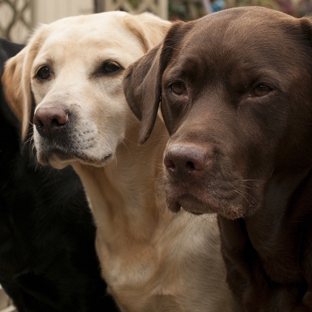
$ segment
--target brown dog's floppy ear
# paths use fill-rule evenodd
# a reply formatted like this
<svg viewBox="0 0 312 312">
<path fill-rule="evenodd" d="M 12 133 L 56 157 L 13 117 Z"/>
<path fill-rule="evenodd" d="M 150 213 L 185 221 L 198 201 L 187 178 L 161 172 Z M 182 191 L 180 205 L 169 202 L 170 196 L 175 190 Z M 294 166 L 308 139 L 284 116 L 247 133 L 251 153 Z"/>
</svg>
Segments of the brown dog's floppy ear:
<svg viewBox="0 0 312 312">
<path fill-rule="evenodd" d="M 312 47 L 312 16 L 306 16 L 308 17 L 303 17 L 299 19 L 302 32 L 305 34 L 309 42 L 309 46 Z"/>
<path fill-rule="evenodd" d="M 20 52 L 18 54 L 7 61 L 2 78 L 2 82 L 6 98 L 11 108 L 21 123 L 21 131 L 22 139 L 25 139 L 29 128 L 32 101 L 30 83 L 31 67 L 39 49 L 40 41 L 40 34 L 37 30 L 37 35 L 33 37 L 29 44 Z"/>
<path fill-rule="evenodd" d="M 177 31 L 186 23 L 183 22 L 176 22 L 170 29 L 163 43 L 151 50 L 127 69 L 125 74 L 123 87 L 127 101 L 132 111 L 142 124 L 139 140 L 139 144 L 143 144 L 148 138 L 153 128 L 155 122 L 160 101 L 161 91 L 161 82 L 163 73 L 167 65 L 170 60 L 176 44 L 180 37 L 181 36 L 176 36 Z"/>
<path fill-rule="evenodd" d="M 159 59 L 162 49 L 162 45 L 161 45 L 151 50 L 147 55 L 144 56 L 127 69 L 124 80 L 124 90 L 125 96 L 130 107 L 135 116 L 141 121 L 142 125 L 139 138 L 139 143 L 142 144 L 147 140 L 153 128 L 156 119 L 160 98 L 161 71 Z"/>
</svg>

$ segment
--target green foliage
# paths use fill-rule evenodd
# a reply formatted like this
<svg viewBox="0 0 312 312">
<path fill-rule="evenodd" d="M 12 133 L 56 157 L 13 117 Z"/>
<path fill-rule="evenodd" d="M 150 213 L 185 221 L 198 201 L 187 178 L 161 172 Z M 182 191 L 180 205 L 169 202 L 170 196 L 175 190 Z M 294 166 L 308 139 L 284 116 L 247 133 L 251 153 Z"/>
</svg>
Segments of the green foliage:
<svg viewBox="0 0 312 312">
<path fill-rule="evenodd" d="M 199 18 L 205 15 L 206 13 L 200 1 L 192 0 L 169 0 L 169 19 L 171 20 L 175 20 L 179 19 L 185 21 L 193 20 L 197 18 Z"/>
</svg>

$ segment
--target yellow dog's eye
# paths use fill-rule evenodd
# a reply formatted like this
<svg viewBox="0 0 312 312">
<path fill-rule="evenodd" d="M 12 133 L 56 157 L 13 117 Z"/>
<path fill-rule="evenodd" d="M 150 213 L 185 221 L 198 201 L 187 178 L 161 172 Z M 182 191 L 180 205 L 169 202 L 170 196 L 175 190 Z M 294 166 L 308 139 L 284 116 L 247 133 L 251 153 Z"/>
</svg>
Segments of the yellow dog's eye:
<svg viewBox="0 0 312 312">
<path fill-rule="evenodd" d="M 249 96 L 254 97 L 261 97 L 269 94 L 272 90 L 270 87 L 264 84 L 258 84 L 252 89 L 249 95 Z"/>
<path fill-rule="evenodd" d="M 175 82 L 170 85 L 170 91 L 176 95 L 180 96 L 186 94 L 187 90 L 185 84 L 183 82 L 179 81 L 177 82 Z"/>
<path fill-rule="evenodd" d="M 36 77 L 43 81 L 48 80 L 51 76 L 51 72 L 49 67 L 48 66 L 44 66 L 40 68 L 37 72 Z"/>
<path fill-rule="evenodd" d="M 102 70 L 104 74 L 110 74 L 115 73 L 121 69 L 121 68 L 118 64 L 111 62 L 105 62 L 102 67 Z"/>
</svg>

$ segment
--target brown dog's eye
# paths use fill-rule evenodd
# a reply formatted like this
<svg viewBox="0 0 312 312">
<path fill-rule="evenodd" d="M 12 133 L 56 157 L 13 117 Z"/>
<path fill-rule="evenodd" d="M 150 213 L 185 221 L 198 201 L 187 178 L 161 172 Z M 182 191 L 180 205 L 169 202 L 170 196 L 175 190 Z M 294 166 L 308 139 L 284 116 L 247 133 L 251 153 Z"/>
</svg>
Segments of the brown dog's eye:
<svg viewBox="0 0 312 312">
<path fill-rule="evenodd" d="M 118 64 L 111 62 L 105 62 L 102 67 L 102 72 L 105 74 L 112 74 L 118 72 L 121 68 Z"/>
<path fill-rule="evenodd" d="M 41 67 L 38 71 L 36 75 L 36 77 L 43 81 L 48 80 L 51 76 L 51 72 L 49 67 L 45 66 L 43 67 Z"/>
<path fill-rule="evenodd" d="M 253 88 L 254 89 L 250 92 L 250 96 L 255 97 L 261 97 L 269 94 L 272 90 L 271 88 L 264 84 L 258 84 L 257 86 Z"/>
<path fill-rule="evenodd" d="M 180 96 L 186 93 L 186 87 L 184 83 L 180 81 L 176 82 L 175 82 L 170 85 L 170 91 L 175 94 L 179 96 Z"/>
</svg>

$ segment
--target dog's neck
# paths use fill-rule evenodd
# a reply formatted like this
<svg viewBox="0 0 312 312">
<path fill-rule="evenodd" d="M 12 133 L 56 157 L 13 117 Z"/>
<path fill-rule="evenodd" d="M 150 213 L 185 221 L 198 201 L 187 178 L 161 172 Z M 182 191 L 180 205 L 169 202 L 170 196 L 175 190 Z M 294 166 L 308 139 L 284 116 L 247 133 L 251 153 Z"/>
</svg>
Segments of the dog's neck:
<svg viewBox="0 0 312 312">
<path fill-rule="evenodd" d="M 219 235 L 213 215 L 207 218 L 194 216 L 184 211 L 173 213 L 167 209 L 162 188 L 163 152 L 168 139 L 167 131 L 161 121 L 157 120 L 150 138 L 140 147 L 137 142 L 139 125 L 126 132 L 125 140 L 117 147 L 116 160 L 102 168 L 79 165 L 73 165 L 84 185 L 92 208 L 97 227 L 96 248 L 101 264 L 102 274 L 108 285 L 108 291 L 115 299 L 122 311 L 189 311 L 193 308 L 206 306 L 209 311 L 218 311 L 221 303 L 224 311 L 230 311 L 231 302 L 228 290 L 224 285 L 224 269 L 219 249 Z M 190 303 L 184 299 L 188 296 L 193 298 Z M 184 264 L 191 263 L 190 267 Z M 190 290 L 189 285 L 194 286 Z"/>
<path fill-rule="evenodd" d="M 246 221 L 247 229 L 250 237 L 257 237 L 257 241 L 264 241 L 268 244 L 268 241 L 276 239 L 274 234 L 278 235 L 282 231 L 286 231 L 290 228 L 282 226 L 283 220 L 289 219 L 296 220 L 308 212 L 303 208 L 302 204 L 299 204 L 306 195 L 307 189 L 311 190 L 311 175 L 310 171 L 292 175 L 291 177 L 282 180 L 277 177 L 273 177 L 267 186 L 267 189 L 263 204 L 255 214 L 245 219 Z M 268 231 L 269 228 L 275 231 L 274 233 Z M 265 225 L 266 230 L 263 229 Z"/>
<path fill-rule="evenodd" d="M 267 275 L 276 282 L 287 284 L 299 280 L 303 278 L 300 262 L 302 253 L 297 250 L 302 250 L 303 246 L 306 242 L 301 240 L 301 226 L 303 222 L 307 222 L 310 213 L 312 200 L 312 172 L 308 170 L 300 174 L 293 174 L 290 178 L 282 180 L 275 176 L 271 180 L 268 184 L 264 203 L 254 215 L 245 218 L 243 227 L 247 235 L 246 247 L 250 242 L 258 255 Z M 287 257 L 287 261 L 279 261 Z"/>
<path fill-rule="evenodd" d="M 167 139 L 167 133 L 161 121 L 157 120 L 156 125 L 151 136 L 147 142 L 140 147 L 137 142 L 139 128 L 138 125 L 127 130 L 123 141 L 117 148 L 114 160 L 104 167 L 100 168 L 79 164 L 72 165 L 80 177 L 85 188 L 95 219 L 98 230 L 98 235 L 103 235 L 102 240 L 106 241 L 108 247 L 116 249 L 127 246 L 131 249 L 132 241 L 144 243 L 148 243 L 162 218 L 163 214 L 170 215 L 165 206 L 165 200 L 158 186 L 161 178 L 162 164 L 162 155 Z"/>
</svg>

